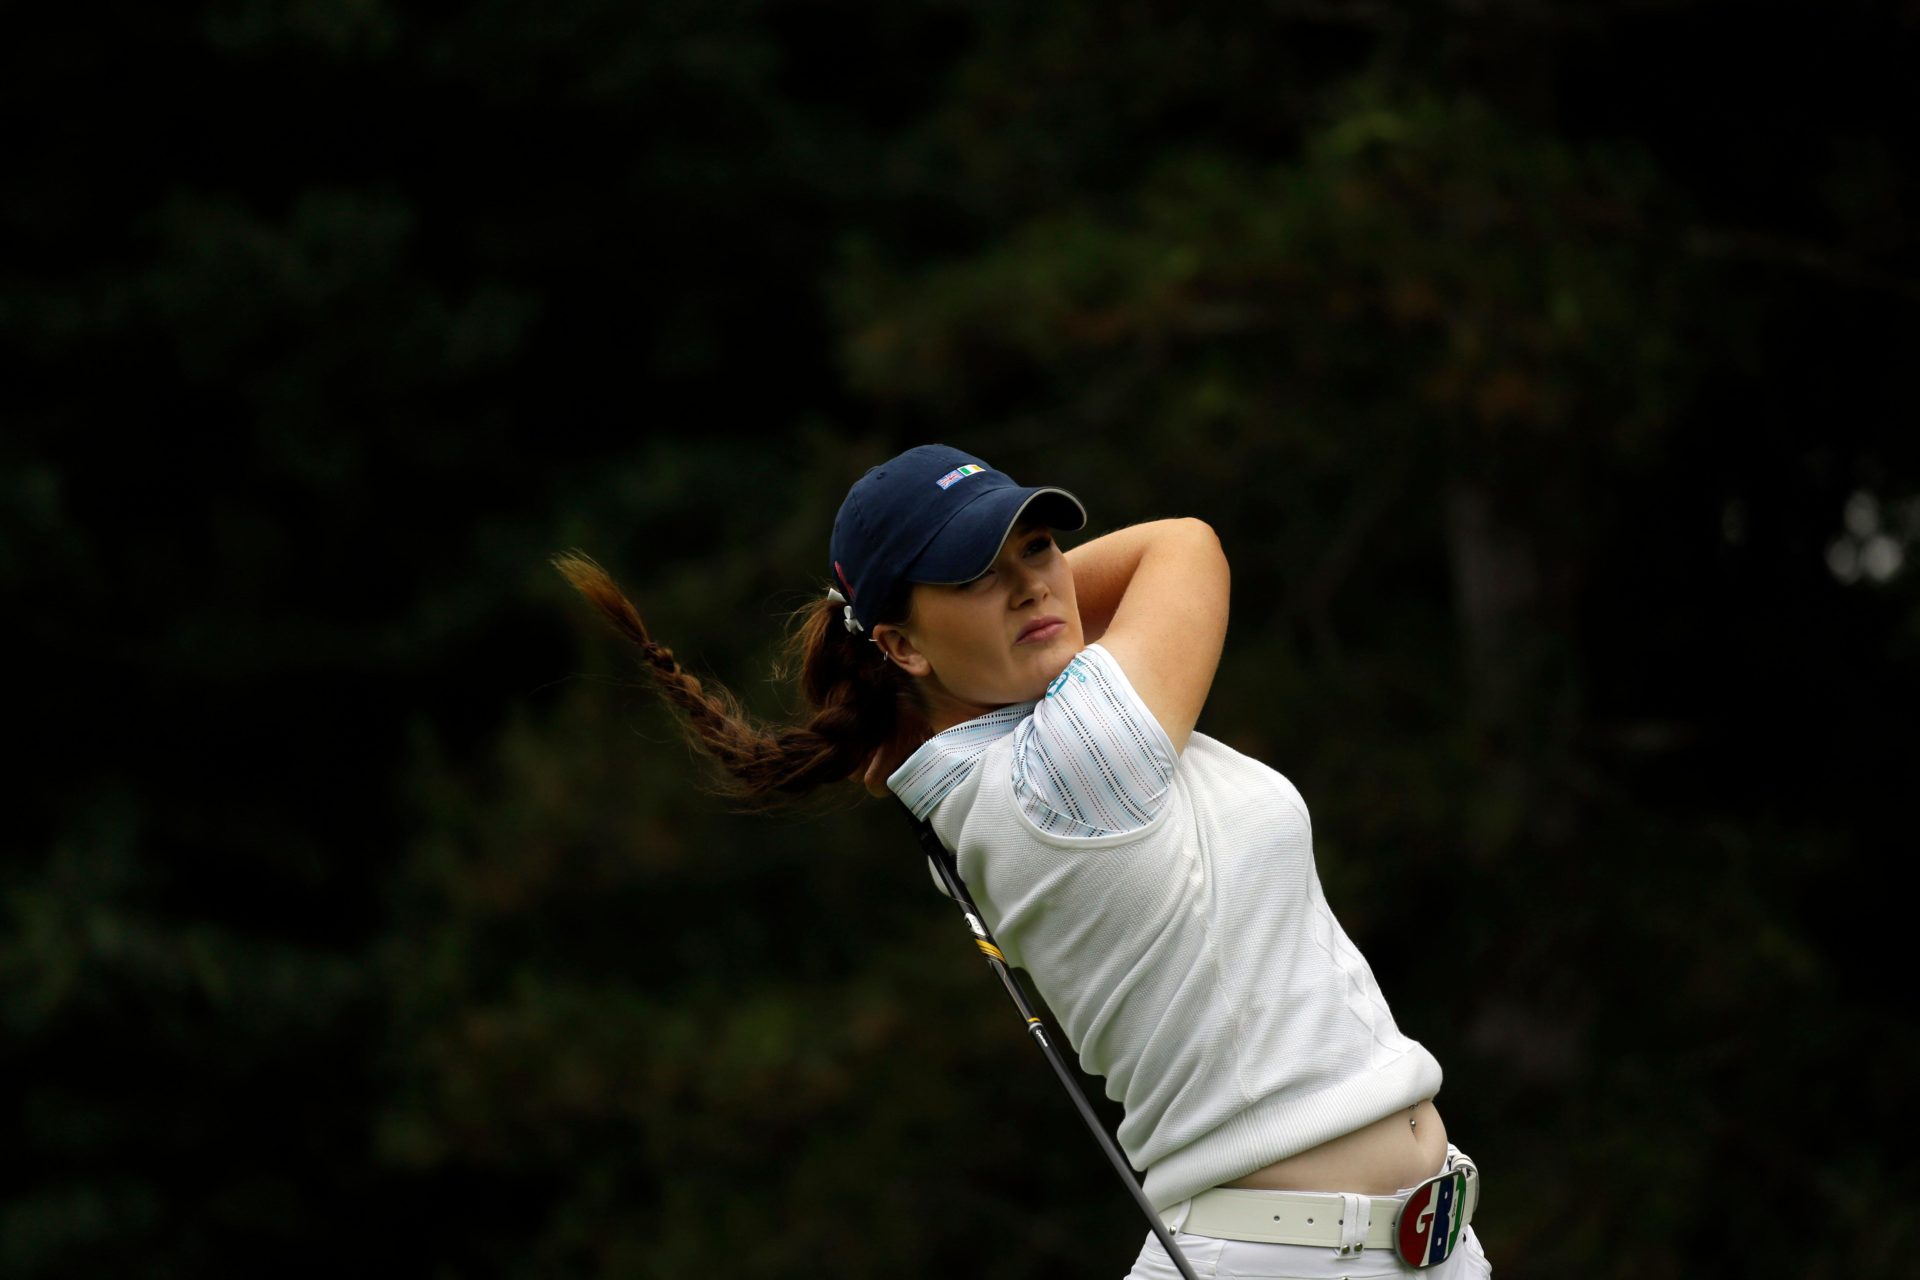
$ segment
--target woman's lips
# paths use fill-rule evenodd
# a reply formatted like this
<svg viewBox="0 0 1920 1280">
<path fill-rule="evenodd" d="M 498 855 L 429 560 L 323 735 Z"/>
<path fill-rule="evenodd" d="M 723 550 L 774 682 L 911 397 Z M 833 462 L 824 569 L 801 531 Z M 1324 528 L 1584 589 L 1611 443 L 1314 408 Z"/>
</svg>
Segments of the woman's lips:
<svg viewBox="0 0 1920 1280">
<path fill-rule="evenodd" d="M 1052 640 L 1065 630 L 1065 621 L 1057 617 L 1046 616 L 1038 618 L 1026 625 L 1016 637 L 1015 644 L 1043 643 Z"/>
</svg>

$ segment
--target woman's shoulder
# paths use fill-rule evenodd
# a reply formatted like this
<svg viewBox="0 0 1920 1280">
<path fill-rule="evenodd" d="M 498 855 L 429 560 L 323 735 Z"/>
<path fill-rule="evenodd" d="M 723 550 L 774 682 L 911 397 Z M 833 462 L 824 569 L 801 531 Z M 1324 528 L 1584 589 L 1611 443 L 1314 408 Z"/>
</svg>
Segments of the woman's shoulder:
<svg viewBox="0 0 1920 1280">
<path fill-rule="evenodd" d="M 1168 736 L 1139 695 L 1121 664 L 1103 645 L 1092 644 L 1075 656 L 1015 729 L 1011 777 L 1022 813 L 1041 834 L 1072 837 L 1104 837 L 1140 830 L 1153 822 L 1168 804 L 1180 758 Z"/>
<path fill-rule="evenodd" d="M 1181 757 L 1118 660 L 1105 646 L 1093 643 L 1076 654 L 1037 701 L 1001 707 L 930 737 L 888 779 L 888 787 L 922 819 L 976 775 L 992 751 L 1005 752 L 994 771 L 1011 783 L 1018 810 L 1039 835 L 1099 839 L 1133 832 L 1150 825 L 1169 804 Z"/>
<path fill-rule="evenodd" d="M 919 817 L 924 819 L 943 800 L 971 776 L 991 747 L 1009 739 L 1032 714 L 1037 703 L 1022 703 L 1001 707 L 933 735 L 910 755 L 887 779 L 887 787 Z"/>
</svg>

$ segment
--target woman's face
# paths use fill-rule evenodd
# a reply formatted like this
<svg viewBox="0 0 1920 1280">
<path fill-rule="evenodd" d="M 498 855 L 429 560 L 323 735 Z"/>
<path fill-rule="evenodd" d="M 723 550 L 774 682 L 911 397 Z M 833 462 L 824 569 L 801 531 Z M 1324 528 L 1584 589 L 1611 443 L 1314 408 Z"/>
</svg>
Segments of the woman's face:
<svg viewBox="0 0 1920 1280">
<path fill-rule="evenodd" d="M 1039 698 L 1084 644 L 1071 567 L 1045 525 L 1021 524 L 1010 534 L 990 567 L 981 576 L 961 585 L 913 584 L 910 615 L 904 623 L 876 625 L 873 636 L 896 664 L 923 682 L 932 730 L 937 732 L 996 707 Z"/>
</svg>

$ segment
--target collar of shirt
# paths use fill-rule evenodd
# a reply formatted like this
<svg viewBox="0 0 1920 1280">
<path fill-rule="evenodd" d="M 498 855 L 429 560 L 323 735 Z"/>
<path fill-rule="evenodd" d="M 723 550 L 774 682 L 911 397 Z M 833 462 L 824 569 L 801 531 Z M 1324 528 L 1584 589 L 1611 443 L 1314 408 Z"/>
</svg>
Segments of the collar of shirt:
<svg viewBox="0 0 1920 1280">
<path fill-rule="evenodd" d="M 1035 701 L 1007 705 L 952 727 L 928 739 L 888 778 L 887 785 L 922 821 L 961 782 L 988 747 L 1011 732 L 1034 711 Z"/>
</svg>

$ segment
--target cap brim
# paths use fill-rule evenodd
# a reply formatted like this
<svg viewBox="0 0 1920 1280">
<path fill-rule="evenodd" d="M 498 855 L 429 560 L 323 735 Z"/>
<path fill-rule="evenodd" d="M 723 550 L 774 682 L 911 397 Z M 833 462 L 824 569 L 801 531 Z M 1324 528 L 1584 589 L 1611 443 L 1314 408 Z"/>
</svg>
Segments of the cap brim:
<svg viewBox="0 0 1920 1280">
<path fill-rule="evenodd" d="M 1051 487 L 1010 487 L 991 491 L 956 514 L 919 555 L 904 576 L 907 580 L 944 586 L 970 581 L 987 571 L 1015 526 L 1030 512 L 1051 529 L 1070 531 L 1083 528 L 1087 520 L 1085 509 L 1075 495 L 1063 489 Z"/>
</svg>

